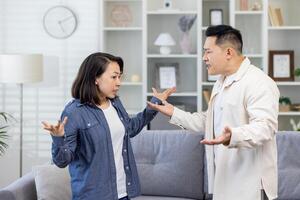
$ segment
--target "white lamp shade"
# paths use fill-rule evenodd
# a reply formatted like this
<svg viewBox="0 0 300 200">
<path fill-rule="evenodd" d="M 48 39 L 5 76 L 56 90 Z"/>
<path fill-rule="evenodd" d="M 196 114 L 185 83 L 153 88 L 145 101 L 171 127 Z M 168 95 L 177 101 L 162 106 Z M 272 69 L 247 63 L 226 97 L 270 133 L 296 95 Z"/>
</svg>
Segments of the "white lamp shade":
<svg viewBox="0 0 300 200">
<path fill-rule="evenodd" d="M 40 54 L 32 54 L 28 55 L 18 54 L 7 54 L 3 55 L 0 55 L 0 82 L 5 83 L 25 83 L 38 82 L 43 80 L 43 56 Z"/>
<path fill-rule="evenodd" d="M 155 41 L 155 43 L 154 44 L 158 46 L 174 46 L 176 43 L 172 37 L 169 33 L 163 33 L 159 34 L 159 35 Z"/>
</svg>

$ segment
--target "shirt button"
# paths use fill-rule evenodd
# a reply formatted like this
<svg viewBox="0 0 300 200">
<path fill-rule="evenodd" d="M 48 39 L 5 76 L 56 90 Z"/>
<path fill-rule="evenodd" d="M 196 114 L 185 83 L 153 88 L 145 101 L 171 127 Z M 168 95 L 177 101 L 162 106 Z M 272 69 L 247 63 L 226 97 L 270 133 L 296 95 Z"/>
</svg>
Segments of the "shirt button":
<svg viewBox="0 0 300 200">
<path fill-rule="evenodd" d="M 129 170 L 129 167 L 127 166 L 124 168 L 127 170 Z"/>
<path fill-rule="evenodd" d="M 125 149 L 122 151 L 127 152 L 127 150 Z"/>
<path fill-rule="evenodd" d="M 67 150 L 68 149 L 64 149 L 65 153 Z"/>
<path fill-rule="evenodd" d="M 123 121 L 123 118 L 121 116 L 120 120 Z"/>
<path fill-rule="evenodd" d="M 131 182 L 126 183 L 129 185 L 131 185 Z"/>
</svg>

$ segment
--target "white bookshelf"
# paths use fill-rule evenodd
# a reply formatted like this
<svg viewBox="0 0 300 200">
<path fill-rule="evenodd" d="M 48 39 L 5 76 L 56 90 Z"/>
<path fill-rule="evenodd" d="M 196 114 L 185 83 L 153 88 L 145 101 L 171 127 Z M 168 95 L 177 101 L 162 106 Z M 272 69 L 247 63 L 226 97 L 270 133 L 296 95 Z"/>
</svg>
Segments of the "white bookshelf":
<svg viewBox="0 0 300 200">
<path fill-rule="evenodd" d="M 169 102 L 181 106 L 189 111 L 197 111 L 206 110 L 207 106 L 202 96 L 202 90 L 212 90 L 214 82 L 207 81 L 207 72 L 205 67 L 202 62 L 202 50 L 205 37 L 205 31 L 209 25 L 209 9 L 223 9 L 223 23 L 231 25 L 242 31 L 244 46 L 244 53 L 251 61 L 255 65 L 260 68 L 266 73 L 268 73 L 268 54 L 269 50 L 294 50 L 295 63 L 295 67 L 300 67 L 300 22 L 298 19 L 298 12 L 300 4 L 300 0 L 290 0 L 286 1 L 278 0 L 249 0 L 249 10 L 241 10 L 239 4 L 239 0 L 172 0 L 172 9 L 163 9 L 163 0 L 104 0 L 102 3 L 103 14 L 105 19 L 101 26 L 101 49 L 122 56 L 125 62 L 124 75 L 124 80 L 120 94 L 127 110 L 134 113 L 143 109 L 146 104 L 146 100 L 150 98 L 152 94 L 151 88 L 157 86 L 156 69 L 157 63 L 179 63 L 179 80 L 177 92 L 169 98 Z M 192 52 L 189 54 L 182 54 L 179 44 L 181 36 L 178 26 L 178 19 L 184 15 L 197 15 L 197 18 L 190 32 L 190 36 L 192 43 Z M 132 23 L 126 27 L 115 27 L 108 20 L 110 10 L 117 4 L 128 5 L 133 15 Z M 290 97 L 293 103 L 300 103 L 300 81 L 291 81 L 289 82 L 276 82 L 282 95 Z M 153 44 L 157 36 L 162 32 L 169 32 L 175 40 L 176 44 L 169 55 L 163 55 L 159 53 L 159 48 Z M 268 17 L 268 4 L 281 7 L 284 21 L 284 26 L 275 27 L 270 25 Z M 294 118 L 300 121 L 300 112 L 292 112 L 279 113 L 279 130 L 290 130 L 289 119 Z M 130 77 L 137 73 L 141 78 L 140 82 L 134 83 L 130 81 Z M 254 2 L 259 2 L 263 7 L 259 10 L 250 10 Z"/>
</svg>

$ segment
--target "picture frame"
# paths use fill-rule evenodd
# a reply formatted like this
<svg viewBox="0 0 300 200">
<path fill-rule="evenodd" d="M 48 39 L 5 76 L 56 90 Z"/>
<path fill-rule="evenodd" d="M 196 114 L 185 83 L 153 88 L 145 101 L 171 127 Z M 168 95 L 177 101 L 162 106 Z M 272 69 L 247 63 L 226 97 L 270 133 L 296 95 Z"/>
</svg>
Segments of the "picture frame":
<svg viewBox="0 0 300 200">
<path fill-rule="evenodd" d="M 155 66 L 155 71 L 156 77 L 155 82 L 156 88 L 162 90 L 173 87 L 178 87 L 179 79 L 179 64 L 177 63 L 156 63 Z"/>
<path fill-rule="evenodd" d="M 270 52 L 269 50 L 269 75 L 273 80 L 278 81 L 294 81 L 294 51 L 290 50 L 274 50 L 276 51 L 271 50 Z"/>
<path fill-rule="evenodd" d="M 117 4 L 113 6 L 110 12 L 110 24 L 114 27 L 128 27 L 132 24 L 133 20 L 133 17 L 130 6 L 126 4 Z"/>
<path fill-rule="evenodd" d="M 223 24 L 223 10 L 221 9 L 210 9 L 209 12 L 209 22 L 211 26 L 219 25 Z"/>
</svg>

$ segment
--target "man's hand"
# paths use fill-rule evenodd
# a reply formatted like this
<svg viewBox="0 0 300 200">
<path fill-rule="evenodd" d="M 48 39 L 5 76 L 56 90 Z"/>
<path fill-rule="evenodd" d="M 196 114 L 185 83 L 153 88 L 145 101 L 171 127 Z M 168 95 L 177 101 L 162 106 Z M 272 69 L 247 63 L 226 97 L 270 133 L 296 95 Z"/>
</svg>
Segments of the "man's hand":
<svg viewBox="0 0 300 200">
<path fill-rule="evenodd" d="M 166 115 L 167 116 L 171 117 L 173 114 L 174 110 L 174 106 L 166 101 L 162 101 L 162 105 L 154 104 L 148 101 L 147 103 L 149 107 L 162 113 Z"/>
<path fill-rule="evenodd" d="M 67 121 L 67 117 L 66 116 L 63 120 L 63 122 L 58 121 L 57 125 L 53 125 L 45 121 L 42 121 L 43 127 L 45 130 L 49 131 L 51 135 L 56 137 L 60 137 L 64 136 L 64 125 L 65 125 Z"/>
<path fill-rule="evenodd" d="M 200 143 L 208 145 L 215 145 L 222 144 L 226 146 L 229 145 L 232 133 L 232 130 L 227 126 L 225 126 L 222 133 L 219 137 L 216 138 L 211 140 L 203 139 Z"/>
</svg>

